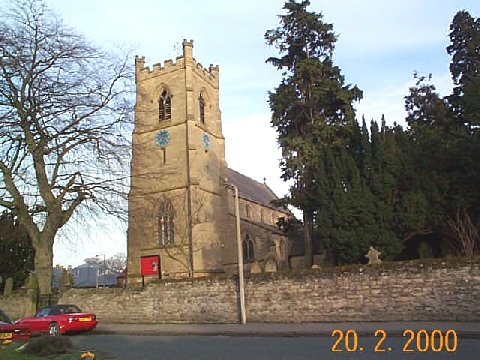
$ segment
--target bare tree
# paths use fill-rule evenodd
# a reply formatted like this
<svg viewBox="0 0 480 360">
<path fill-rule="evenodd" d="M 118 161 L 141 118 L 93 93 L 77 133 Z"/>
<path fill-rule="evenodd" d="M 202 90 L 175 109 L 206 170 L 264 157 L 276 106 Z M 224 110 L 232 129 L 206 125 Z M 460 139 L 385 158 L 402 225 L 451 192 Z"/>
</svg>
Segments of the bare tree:
<svg viewBox="0 0 480 360">
<path fill-rule="evenodd" d="M 449 218 L 447 221 L 450 231 L 451 244 L 457 253 L 463 256 L 473 256 L 480 251 L 480 221 L 474 222 L 470 217 L 466 210 L 461 211 L 457 210 L 455 218 Z"/>
<path fill-rule="evenodd" d="M 58 231 L 83 208 L 93 210 L 106 210 L 118 215 L 125 192 L 126 180 L 124 162 L 129 160 L 129 148 L 127 133 L 130 113 L 128 87 L 131 72 L 127 56 L 121 59 L 89 45 L 83 37 L 64 25 L 58 17 L 48 9 L 43 0 L 20 0 L 12 3 L 9 11 L 0 19 L 0 206 L 9 209 L 26 229 L 31 237 L 35 251 L 35 268 L 41 294 L 49 294 L 51 289 L 53 246 Z"/>
<path fill-rule="evenodd" d="M 126 254 L 124 253 L 117 253 L 111 257 L 106 259 L 106 262 L 105 267 L 106 265 L 105 273 L 110 274 L 118 274 L 122 272 L 126 267 Z"/>
</svg>

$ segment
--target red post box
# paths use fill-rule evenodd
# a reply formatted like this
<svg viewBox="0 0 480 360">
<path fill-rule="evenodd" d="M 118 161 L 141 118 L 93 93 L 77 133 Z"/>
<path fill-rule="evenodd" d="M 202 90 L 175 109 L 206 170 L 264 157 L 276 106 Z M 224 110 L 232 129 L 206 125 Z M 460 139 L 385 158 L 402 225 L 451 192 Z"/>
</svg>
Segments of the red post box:
<svg viewBox="0 0 480 360">
<path fill-rule="evenodd" d="M 160 258 L 157 254 L 152 256 L 142 256 L 141 259 L 141 273 L 142 277 L 147 276 L 158 276 L 159 278 L 160 270 Z"/>
</svg>

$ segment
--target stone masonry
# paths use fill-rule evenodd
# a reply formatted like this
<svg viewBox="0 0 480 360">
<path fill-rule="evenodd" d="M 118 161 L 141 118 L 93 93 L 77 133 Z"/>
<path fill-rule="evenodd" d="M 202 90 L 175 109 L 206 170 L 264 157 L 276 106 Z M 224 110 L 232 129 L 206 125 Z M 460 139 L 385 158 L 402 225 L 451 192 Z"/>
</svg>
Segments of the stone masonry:
<svg viewBox="0 0 480 360">
<path fill-rule="evenodd" d="M 219 107 L 219 67 L 211 65 L 206 69 L 193 58 L 193 41 L 183 40 L 183 55 L 148 68 L 143 57 L 135 57 L 136 100 L 134 130 L 132 136 L 131 185 L 129 196 L 129 224 L 127 238 L 127 263 L 129 284 L 139 283 L 141 279 L 141 258 L 146 257 L 158 259 L 155 268 L 161 278 L 197 277 L 231 271 L 237 262 L 237 253 L 233 193 L 225 184 L 237 182 L 240 195 L 240 215 L 242 219 L 242 238 L 248 238 L 254 248 L 253 255 L 248 261 L 264 261 L 268 254 L 281 268 L 287 265 L 288 248 L 287 239 L 275 225 L 278 218 L 290 216 L 289 211 L 269 204 L 276 196 L 268 187 L 228 168 L 225 159 L 225 140 L 222 133 L 221 113 Z"/>
<path fill-rule="evenodd" d="M 462 263 L 439 262 L 431 265 L 415 262 L 372 266 L 360 265 L 344 270 L 340 268 L 315 270 L 298 273 L 280 273 L 253 275 L 247 276 L 245 288 L 247 322 L 320 322 L 343 321 L 480 321 L 480 258 Z M 163 280 L 149 284 L 143 289 L 104 289 L 70 290 L 59 300 L 63 303 L 75 303 L 85 310 L 96 312 L 100 322 L 140 323 L 237 323 L 239 319 L 237 278 L 224 276 L 179 280 Z"/>
</svg>

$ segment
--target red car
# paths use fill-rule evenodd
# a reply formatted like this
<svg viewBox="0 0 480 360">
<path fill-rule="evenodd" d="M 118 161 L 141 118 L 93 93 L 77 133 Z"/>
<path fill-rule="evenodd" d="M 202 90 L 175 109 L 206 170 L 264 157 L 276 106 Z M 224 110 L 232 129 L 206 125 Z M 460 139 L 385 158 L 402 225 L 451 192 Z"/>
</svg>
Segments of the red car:
<svg viewBox="0 0 480 360">
<path fill-rule="evenodd" d="M 27 326 L 16 324 L 14 324 L 4 312 L 0 310 L 0 341 L 6 340 L 21 341 L 25 341 L 29 340 L 30 336 L 30 330 Z"/>
<path fill-rule="evenodd" d="M 92 313 L 88 313 L 82 312 L 76 305 L 56 305 L 43 308 L 33 317 L 22 318 L 15 323 L 28 326 L 32 333 L 47 333 L 52 336 L 56 336 L 60 334 L 64 334 L 68 332 L 84 332 L 89 331 L 95 328 L 97 324 L 96 315 Z"/>
</svg>

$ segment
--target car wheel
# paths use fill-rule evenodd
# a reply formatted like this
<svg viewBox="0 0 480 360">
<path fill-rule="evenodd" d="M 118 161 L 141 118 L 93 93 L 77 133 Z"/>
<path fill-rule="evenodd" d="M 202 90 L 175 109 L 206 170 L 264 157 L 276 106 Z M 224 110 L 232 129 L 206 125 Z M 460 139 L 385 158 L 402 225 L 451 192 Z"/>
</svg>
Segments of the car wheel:
<svg viewBox="0 0 480 360">
<path fill-rule="evenodd" d="M 56 323 L 51 323 L 49 326 L 49 330 L 48 332 L 50 336 L 56 336 L 60 335 L 59 328 L 58 324 Z"/>
</svg>

